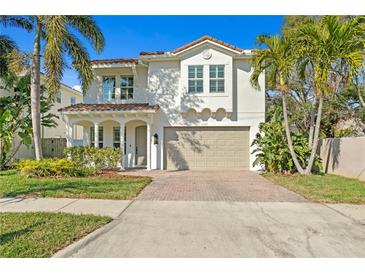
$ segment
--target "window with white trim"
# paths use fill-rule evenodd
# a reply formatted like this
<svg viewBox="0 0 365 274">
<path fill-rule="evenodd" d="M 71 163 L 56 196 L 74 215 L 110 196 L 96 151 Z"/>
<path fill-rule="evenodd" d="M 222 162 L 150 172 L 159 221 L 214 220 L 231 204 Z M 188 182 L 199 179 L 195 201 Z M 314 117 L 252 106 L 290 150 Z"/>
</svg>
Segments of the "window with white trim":
<svg viewBox="0 0 365 274">
<path fill-rule="evenodd" d="M 89 133 L 90 139 L 90 146 L 92 147 L 96 146 L 94 145 L 95 143 L 95 129 L 92 125 L 92 127 L 90 127 L 90 135 Z M 98 131 L 99 129 L 98 135 L 99 139 L 99 143 L 98 147 L 101 148 L 103 148 L 103 127 L 101 126 L 99 126 Z"/>
<path fill-rule="evenodd" d="M 56 101 L 57 103 L 61 103 L 62 101 L 62 95 L 61 91 L 58 91 L 56 94 Z"/>
<path fill-rule="evenodd" d="M 113 76 L 104 76 L 103 79 L 102 87 L 103 95 L 103 101 L 110 101 L 113 99 L 115 99 L 115 77 Z"/>
<path fill-rule="evenodd" d="M 224 75 L 224 65 L 211 65 L 209 66 L 210 76 L 209 89 L 210 93 L 224 93 L 225 91 L 224 84 L 225 86 Z"/>
<path fill-rule="evenodd" d="M 72 105 L 76 104 L 76 97 L 75 96 L 71 96 L 70 99 L 70 104 Z"/>
<path fill-rule="evenodd" d="M 113 127 L 113 147 L 116 148 L 120 148 L 120 127 Z"/>
<path fill-rule="evenodd" d="M 202 93 L 203 91 L 203 66 L 201 65 L 197 66 L 188 66 L 188 93 Z"/>
<path fill-rule="evenodd" d="M 121 90 L 120 99 L 124 100 L 133 99 L 134 85 L 134 81 L 133 76 L 121 76 L 120 79 L 120 86 Z"/>
</svg>

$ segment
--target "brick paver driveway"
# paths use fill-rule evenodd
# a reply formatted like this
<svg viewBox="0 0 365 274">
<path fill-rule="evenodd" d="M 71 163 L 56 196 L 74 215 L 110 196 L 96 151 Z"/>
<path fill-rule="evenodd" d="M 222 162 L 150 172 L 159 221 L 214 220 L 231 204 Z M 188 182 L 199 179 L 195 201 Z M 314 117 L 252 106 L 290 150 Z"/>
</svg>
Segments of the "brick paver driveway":
<svg viewBox="0 0 365 274">
<path fill-rule="evenodd" d="M 125 172 L 128 174 L 152 176 L 153 182 L 142 191 L 138 197 L 139 200 L 179 201 L 231 201 L 254 202 L 305 202 L 306 200 L 301 196 L 271 182 L 254 172 L 238 170 L 208 170 L 200 171 L 196 170 L 176 171 L 153 171 L 136 170 Z"/>
</svg>

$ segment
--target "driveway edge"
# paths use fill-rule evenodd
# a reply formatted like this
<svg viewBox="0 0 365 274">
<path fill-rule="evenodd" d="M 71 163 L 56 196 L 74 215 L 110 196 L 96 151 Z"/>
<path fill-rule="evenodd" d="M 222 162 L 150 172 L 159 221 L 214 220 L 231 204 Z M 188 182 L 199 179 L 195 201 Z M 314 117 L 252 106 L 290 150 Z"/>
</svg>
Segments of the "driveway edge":
<svg viewBox="0 0 365 274">
<path fill-rule="evenodd" d="M 129 204 L 125 207 L 119 215 L 109 223 L 102 227 L 92 232 L 84 237 L 62 249 L 54 254 L 51 258 L 66 258 L 70 257 L 77 252 L 102 235 L 106 233 L 112 229 L 119 223 L 119 219 L 124 212 L 133 204 L 135 200 L 131 200 Z"/>
<path fill-rule="evenodd" d="M 117 225 L 119 220 L 118 219 L 114 219 L 109 223 L 102 227 L 92 232 L 84 237 L 62 249 L 54 254 L 51 258 L 65 258 L 70 257 L 81 249 L 83 248 L 91 242 L 98 238 L 100 236 L 109 231 Z"/>
</svg>

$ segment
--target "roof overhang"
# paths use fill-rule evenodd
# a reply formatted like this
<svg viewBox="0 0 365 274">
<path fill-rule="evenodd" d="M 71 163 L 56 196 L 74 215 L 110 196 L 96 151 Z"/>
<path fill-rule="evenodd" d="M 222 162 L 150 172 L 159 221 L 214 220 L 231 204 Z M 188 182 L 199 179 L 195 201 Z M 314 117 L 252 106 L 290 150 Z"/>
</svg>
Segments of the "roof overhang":
<svg viewBox="0 0 365 274">
<path fill-rule="evenodd" d="M 173 55 L 178 56 L 183 54 L 189 51 L 199 47 L 206 44 L 210 44 L 217 47 L 233 53 L 233 54 L 240 55 L 244 52 L 243 51 L 235 50 L 231 48 L 215 42 L 210 40 L 204 40 L 200 42 L 184 49 L 173 53 Z"/>
</svg>

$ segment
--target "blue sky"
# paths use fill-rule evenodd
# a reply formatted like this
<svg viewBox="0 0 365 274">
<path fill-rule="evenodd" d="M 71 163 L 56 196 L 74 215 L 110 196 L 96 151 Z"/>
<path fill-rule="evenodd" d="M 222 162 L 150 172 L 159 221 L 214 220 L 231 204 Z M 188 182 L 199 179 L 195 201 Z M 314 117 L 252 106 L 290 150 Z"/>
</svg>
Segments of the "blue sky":
<svg viewBox="0 0 365 274">
<path fill-rule="evenodd" d="M 242 48 L 255 48 L 255 37 L 260 34 L 278 34 L 283 23 L 283 16 L 96 16 L 94 17 L 104 34 L 106 42 L 106 46 L 102 53 L 97 54 L 86 44 L 92 59 L 117 58 L 137 57 L 140 51 L 168 50 L 172 50 L 196 39 L 204 35 L 209 35 L 226 42 Z M 17 42 L 18 46 L 21 50 L 29 52 L 32 50 L 33 34 L 16 28 L 6 28 L 1 27 L 0 33 L 8 35 Z M 63 82 L 68 85 L 74 86 L 79 84 L 76 73 L 68 68 L 64 73 Z"/>
</svg>

